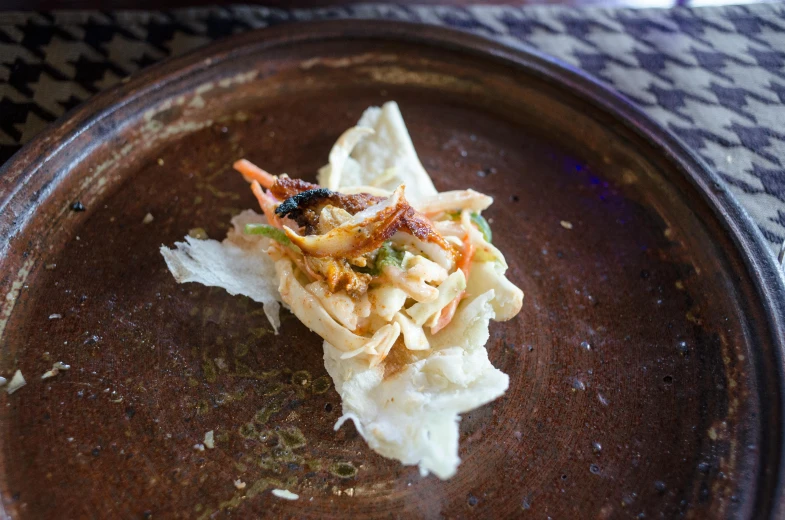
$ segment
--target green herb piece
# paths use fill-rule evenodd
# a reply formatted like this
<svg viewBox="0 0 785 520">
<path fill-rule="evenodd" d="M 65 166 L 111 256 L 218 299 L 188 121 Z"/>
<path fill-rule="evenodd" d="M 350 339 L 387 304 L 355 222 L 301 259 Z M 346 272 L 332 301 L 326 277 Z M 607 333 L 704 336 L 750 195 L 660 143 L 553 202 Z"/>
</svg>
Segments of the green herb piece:
<svg viewBox="0 0 785 520">
<path fill-rule="evenodd" d="M 286 235 L 284 231 L 267 224 L 246 224 L 244 230 L 244 234 L 261 235 L 274 240 L 287 247 L 297 250 L 299 250 Z"/>
<path fill-rule="evenodd" d="M 492 231 L 489 224 L 485 218 L 478 213 L 472 211 L 471 216 L 471 221 L 477 226 L 479 230 L 482 234 L 486 242 L 492 243 Z"/>
<path fill-rule="evenodd" d="M 392 247 L 392 243 L 390 241 L 386 241 L 379 249 L 377 254 L 375 263 L 376 269 L 380 272 L 387 266 L 401 267 L 404 256 L 404 251 L 397 251 Z"/>
</svg>

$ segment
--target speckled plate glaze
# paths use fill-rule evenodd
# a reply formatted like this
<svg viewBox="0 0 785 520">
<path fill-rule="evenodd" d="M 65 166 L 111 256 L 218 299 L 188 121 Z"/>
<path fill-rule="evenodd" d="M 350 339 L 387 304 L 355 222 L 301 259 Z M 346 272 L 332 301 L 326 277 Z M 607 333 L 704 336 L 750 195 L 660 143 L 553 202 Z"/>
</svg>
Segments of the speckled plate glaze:
<svg viewBox="0 0 785 520">
<path fill-rule="evenodd" d="M 703 165 L 674 138 L 606 88 L 539 55 L 459 33 L 419 26 L 370 22 L 345 22 L 292 26 L 247 33 L 152 68 L 75 110 L 19 153 L 0 173 L 0 329 L 3 376 L 21 368 L 29 384 L 13 394 L 0 396 L 0 492 L 5 516 L 16 518 L 514 518 L 782 518 L 782 390 L 783 286 L 772 258 L 747 217 Z M 497 245 L 507 254 L 511 277 L 527 294 L 519 318 L 492 326 L 488 347 L 493 363 L 511 376 L 509 393 L 461 420 L 460 472 L 446 483 L 372 453 L 351 425 L 332 431 L 342 405 L 322 365 L 321 341 L 285 312 L 280 336 L 272 333 L 257 303 L 195 284 L 176 285 L 157 250 L 200 227 L 212 238 L 224 238 L 231 215 L 256 205 L 248 187 L 229 165 L 244 156 L 271 170 L 312 179 L 339 133 L 356 121 L 364 108 L 397 99 L 421 157 L 439 189 L 474 188 L 496 197 L 489 212 Z M 58 360 L 72 367 L 47 381 L 40 378 Z M 289 502 L 270 493 L 275 488 L 291 490 L 301 498 Z M 212 429 L 215 449 L 195 449 Z"/>
</svg>

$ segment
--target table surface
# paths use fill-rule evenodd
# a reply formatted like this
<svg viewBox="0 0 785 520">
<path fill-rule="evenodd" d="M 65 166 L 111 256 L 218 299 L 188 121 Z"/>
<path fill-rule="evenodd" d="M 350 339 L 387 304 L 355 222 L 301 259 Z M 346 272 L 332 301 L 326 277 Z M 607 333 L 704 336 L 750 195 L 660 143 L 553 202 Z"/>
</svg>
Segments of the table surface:
<svg viewBox="0 0 785 520">
<path fill-rule="evenodd" d="M 110 10 L 124 9 L 157 10 L 204 6 L 226 5 L 238 2 L 227 2 L 219 0 L 3 0 L 0 4 L 0 11 L 47 11 L 59 9 L 87 9 Z M 439 0 L 438 2 L 398 0 L 387 4 L 409 5 L 422 4 L 454 6 L 504 4 L 515 6 L 550 4 L 581 7 L 588 6 L 646 8 L 654 7 L 735 5 L 753 3 L 749 0 L 510 0 L 503 2 L 468 0 Z M 302 9 L 364 3 L 363 0 L 345 0 L 336 2 L 335 0 L 268 0 L 264 1 L 249 1 L 244 3 L 262 5 L 279 8 L 297 8 Z M 763 0 L 774 3 L 778 0 Z"/>
</svg>

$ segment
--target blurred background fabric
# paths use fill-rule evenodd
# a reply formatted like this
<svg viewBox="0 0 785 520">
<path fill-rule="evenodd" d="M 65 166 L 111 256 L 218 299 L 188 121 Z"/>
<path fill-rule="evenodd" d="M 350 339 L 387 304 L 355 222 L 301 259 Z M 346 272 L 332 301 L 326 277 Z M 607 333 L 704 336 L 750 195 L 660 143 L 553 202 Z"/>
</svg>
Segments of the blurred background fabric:
<svg viewBox="0 0 785 520">
<path fill-rule="evenodd" d="M 433 24 L 468 31 L 514 45 L 527 45 L 553 56 L 612 85 L 704 157 L 750 213 L 774 250 L 785 240 L 785 4 L 663 9 L 573 8 L 560 6 L 422 5 L 351 4 L 343 7 L 288 9 L 248 6 L 179 9 L 168 11 L 114 11 L 0 12 L 0 164 L 66 111 L 145 66 L 237 32 L 295 21 L 334 19 L 393 19 Z"/>
</svg>

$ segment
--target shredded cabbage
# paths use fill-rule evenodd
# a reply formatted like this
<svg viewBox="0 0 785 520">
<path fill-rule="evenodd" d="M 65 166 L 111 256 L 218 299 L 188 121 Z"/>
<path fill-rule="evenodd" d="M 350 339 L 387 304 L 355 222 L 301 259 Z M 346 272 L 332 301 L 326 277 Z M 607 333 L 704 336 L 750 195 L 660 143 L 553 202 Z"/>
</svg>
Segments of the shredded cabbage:
<svg viewBox="0 0 785 520">
<path fill-rule="evenodd" d="M 411 317 L 416 325 L 421 327 L 432 318 L 438 316 L 442 309 L 463 291 L 466 287 L 466 282 L 465 277 L 462 271 L 458 270 L 450 275 L 438 288 L 439 294 L 435 300 L 417 303 L 406 309 L 406 313 Z"/>
</svg>

